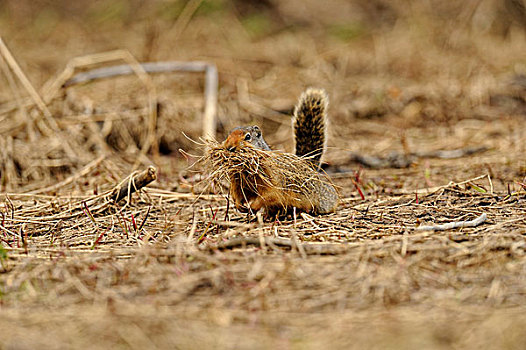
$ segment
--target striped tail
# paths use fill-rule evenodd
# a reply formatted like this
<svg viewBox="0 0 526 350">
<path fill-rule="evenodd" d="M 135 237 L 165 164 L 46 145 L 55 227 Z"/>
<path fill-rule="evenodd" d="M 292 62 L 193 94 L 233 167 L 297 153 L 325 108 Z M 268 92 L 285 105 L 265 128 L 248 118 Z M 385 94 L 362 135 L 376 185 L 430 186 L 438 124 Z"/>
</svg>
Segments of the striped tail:
<svg viewBox="0 0 526 350">
<path fill-rule="evenodd" d="M 296 155 L 309 159 L 317 167 L 319 167 L 322 155 L 325 148 L 326 138 L 326 125 L 328 102 L 328 96 L 324 89 L 308 88 L 301 96 L 294 110 L 293 121 L 293 126 L 295 138 L 295 151 Z"/>
</svg>

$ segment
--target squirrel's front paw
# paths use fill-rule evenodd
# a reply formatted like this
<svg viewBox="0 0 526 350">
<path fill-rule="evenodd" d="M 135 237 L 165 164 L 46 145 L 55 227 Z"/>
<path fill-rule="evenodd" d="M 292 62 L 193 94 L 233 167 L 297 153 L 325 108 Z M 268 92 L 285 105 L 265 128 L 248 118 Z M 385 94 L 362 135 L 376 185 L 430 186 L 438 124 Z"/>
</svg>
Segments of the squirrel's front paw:
<svg viewBox="0 0 526 350">
<path fill-rule="evenodd" d="M 248 205 L 247 207 L 246 205 L 239 203 L 235 203 L 235 207 L 239 212 L 244 213 L 248 213 L 249 211 Z"/>
</svg>

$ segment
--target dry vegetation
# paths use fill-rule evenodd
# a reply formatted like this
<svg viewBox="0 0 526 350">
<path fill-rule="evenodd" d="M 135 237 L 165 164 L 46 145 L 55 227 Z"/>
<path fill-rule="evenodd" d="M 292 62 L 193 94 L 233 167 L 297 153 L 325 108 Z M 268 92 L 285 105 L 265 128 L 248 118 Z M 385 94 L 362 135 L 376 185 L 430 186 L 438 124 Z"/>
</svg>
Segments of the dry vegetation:
<svg viewBox="0 0 526 350">
<path fill-rule="evenodd" d="M 301 157 L 295 154 L 262 150 L 247 144 L 233 152 L 215 142 L 207 142 L 206 153 L 202 159 L 207 176 L 204 182 L 211 184 L 214 189 L 222 190 L 227 193 L 237 209 L 255 214 L 252 210 L 259 210 L 254 205 L 254 200 L 263 199 L 262 204 L 264 215 L 267 219 L 283 216 L 288 212 L 293 214 L 296 209 L 314 214 L 327 213 L 332 212 L 337 204 L 339 197 L 336 189 L 326 174 L 318 172 L 319 164 L 314 164 L 312 153 Z"/>
<path fill-rule="evenodd" d="M 20 70 L 16 70 L 3 50 L 0 69 L 0 349 L 65 348 L 278 348 L 289 349 L 348 348 L 489 348 L 520 349 L 526 342 L 526 117 L 526 30 L 524 0 L 429 1 L 331 1 L 324 7 L 317 1 L 113 1 L 12 1 L 0 3 L 0 33 Z M 336 213 L 317 217 L 305 215 L 268 223 L 236 213 L 221 193 L 202 192 L 200 168 L 187 169 L 203 151 L 189 140 L 200 138 L 203 108 L 203 75 L 179 73 L 124 76 L 60 88 L 60 73 L 75 56 L 124 49 L 114 62 L 99 62 L 92 56 L 86 69 L 115 64 L 170 60 L 215 62 L 219 71 L 218 140 L 237 124 L 260 124 L 267 140 L 275 149 L 291 150 L 290 110 L 305 86 L 325 87 L 331 98 L 329 113 L 331 122 L 327 170 L 343 198 Z M 145 185 L 125 180 L 152 165 L 157 169 L 157 181 L 115 204 L 116 189 Z M 416 229 L 422 226 L 474 220 L 483 213 L 488 218 L 480 224 L 443 231 Z"/>
</svg>

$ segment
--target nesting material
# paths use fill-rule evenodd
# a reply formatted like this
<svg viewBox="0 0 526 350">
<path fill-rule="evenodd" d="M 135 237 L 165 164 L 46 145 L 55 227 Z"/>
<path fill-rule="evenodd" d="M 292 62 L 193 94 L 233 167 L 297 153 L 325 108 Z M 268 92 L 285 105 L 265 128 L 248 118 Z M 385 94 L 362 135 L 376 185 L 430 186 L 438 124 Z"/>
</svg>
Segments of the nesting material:
<svg viewBox="0 0 526 350">
<path fill-rule="evenodd" d="M 255 212 L 263 208 L 268 216 L 289 211 L 294 208 L 314 214 L 323 214 L 333 212 L 338 202 L 338 194 L 334 186 L 326 174 L 318 172 L 312 162 L 307 158 L 300 157 L 292 154 L 258 149 L 249 144 L 235 151 L 229 151 L 216 142 L 209 142 L 205 162 L 210 174 L 210 180 L 217 184 L 229 183 L 230 196 L 239 210 Z"/>
</svg>

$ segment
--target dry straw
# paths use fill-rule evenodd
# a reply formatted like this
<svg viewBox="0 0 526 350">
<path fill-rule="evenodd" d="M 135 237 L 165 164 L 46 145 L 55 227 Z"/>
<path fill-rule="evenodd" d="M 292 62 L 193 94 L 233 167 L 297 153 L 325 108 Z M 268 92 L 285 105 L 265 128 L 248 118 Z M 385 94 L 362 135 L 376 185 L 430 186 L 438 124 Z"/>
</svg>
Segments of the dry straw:
<svg viewBox="0 0 526 350">
<path fill-rule="evenodd" d="M 270 191 L 273 198 L 277 198 L 277 204 L 271 204 L 265 205 L 267 212 L 282 209 L 286 211 L 295 207 L 316 213 L 332 211 L 334 205 L 330 208 L 326 208 L 326 197 L 330 197 L 332 204 L 336 203 L 338 195 L 334 186 L 326 174 L 318 172 L 314 164 L 306 157 L 300 157 L 293 154 L 274 151 L 267 151 L 259 149 L 249 144 L 233 152 L 228 150 L 216 142 L 208 142 L 204 162 L 210 174 L 208 179 L 213 183 L 219 185 L 224 188 L 225 183 L 230 183 L 230 188 L 234 182 L 241 188 L 244 202 L 249 202 L 258 197 L 266 197 Z"/>
</svg>

